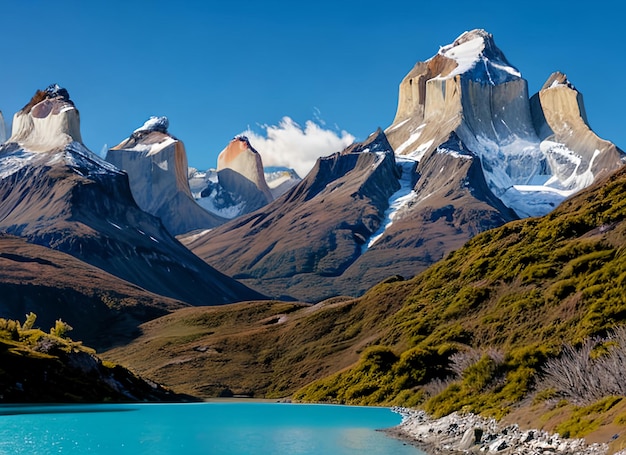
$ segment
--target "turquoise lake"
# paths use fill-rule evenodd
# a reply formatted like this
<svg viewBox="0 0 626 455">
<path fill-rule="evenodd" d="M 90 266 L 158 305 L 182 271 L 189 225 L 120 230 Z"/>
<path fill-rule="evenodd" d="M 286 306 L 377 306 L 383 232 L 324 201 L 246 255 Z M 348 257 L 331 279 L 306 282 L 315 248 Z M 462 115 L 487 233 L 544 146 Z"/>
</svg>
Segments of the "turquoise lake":
<svg viewBox="0 0 626 455">
<path fill-rule="evenodd" d="M 267 403 L 196 403 L 186 404 L 77 405 L 73 406 L 0 406 L 0 455 L 25 454 L 33 455 L 62 454 L 148 454 L 152 455 L 239 454 L 321 454 L 329 455 L 366 454 L 424 455 L 420 450 L 388 436 L 376 429 L 392 427 L 400 423 L 400 416 L 385 408 Z"/>
</svg>

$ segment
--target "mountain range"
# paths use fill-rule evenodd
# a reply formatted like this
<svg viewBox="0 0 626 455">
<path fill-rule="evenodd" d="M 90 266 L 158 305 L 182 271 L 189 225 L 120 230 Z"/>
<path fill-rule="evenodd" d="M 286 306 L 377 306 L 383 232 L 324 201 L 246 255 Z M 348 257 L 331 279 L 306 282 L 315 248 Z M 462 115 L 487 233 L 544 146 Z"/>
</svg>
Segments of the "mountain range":
<svg viewBox="0 0 626 455">
<path fill-rule="evenodd" d="M 237 136 L 222 150 L 215 170 L 189 169 L 183 142 L 169 133 L 167 118 L 153 117 L 100 158 L 82 144 L 79 113 L 67 90 L 54 84 L 36 94 L 13 118 L 11 135 L 0 146 L 0 317 L 18 320 L 35 311 L 41 324 L 52 328 L 59 317 L 73 326 L 77 336 L 99 349 L 105 358 L 119 362 L 178 391 L 201 397 L 239 394 L 344 403 L 422 405 L 437 413 L 462 409 L 501 415 L 532 395 L 548 360 L 558 356 L 563 342 L 580 344 L 589 337 L 604 336 L 626 316 L 624 297 L 624 151 L 595 135 L 588 124 L 581 95 L 563 73 L 552 74 L 539 92 L 529 97 L 527 83 L 485 30 L 471 30 L 414 67 L 400 83 L 396 119 L 362 141 L 324 157 L 302 178 L 289 169 L 264 169 L 261 156 L 247 137 Z"/>
<path fill-rule="evenodd" d="M 529 98 L 527 83 L 496 46 L 492 36 L 483 30 L 466 32 L 427 61 L 417 63 L 400 84 L 397 114 L 390 126 L 340 153 L 320 159 L 312 171 L 297 186 L 265 207 L 203 234 L 180 238 L 192 251 L 224 273 L 273 296 L 314 302 L 336 295 L 360 295 L 373 284 L 392 275 L 414 276 L 479 233 L 521 217 L 546 215 L 564 199 L 623 165 L 625 153 L 610 142 L 598 138 L 588 126 L 581 95 L 562 73 L 551 74 L 541 91 Z"/>
<path fill-rule="evenodd" d="M 85 293 L 100 296 L 92 300 L 95 305 L 113 310 L 126 305 L 126 297 L 141 294 L 162 312 L 174 306 L 220 304 L 263 297 L 262 296 L 218 272 L 181 245 L 166 229 L 160 219 L 139 208 L 131 192 L 127 174 L 93 154 L 81 143 L 79 114 L 66 89 L 54 85 L 38 91 L 13 120 L 13 134 L 0 148 L 0 229 L 3 234 L 19 237 L 25 242 L 13 242 L 18 251 L 11 254 L 10 259 L 35 268 L 45 264 L 58 268 L 58 274 L 82 271 L 55 282 L 71 281 Z M 49 306 L 41 316 L 45 320 L 53 313 L 65 316 L 74 325 L 94 317 L 98 313 L 86 314 L 86 307 L 70 314 L 62 307 L 67 304 L 77 310 L 79 298 L 71 298 L 69 302 L 60 302 L 65 286 L 57 288 L 57 297 L 48 302 L 43 301 L 44 295 L 36 299 L 32 294 L 34 282 L 20 279 L 20 285 L 29 289 L 3 296 L 3 316 L 20 320 L 29 304 L 36 300 L 39 307 Z M 67 263 L 68 259 L 38 261 L 29 259 L 34 250 L 33 244 L 70 255 L 76 260 L 68 269 L 60 265 Z M 96 288 L 92 275 L 104 277 L 111 282 L 109 275 L 116 277 L 118 283 Z M 3 285 L 12 280 L 11 273 L 4 271 Z M 145 312 L 144 318 L 154 316 L 154 312 Z M 103 295 L 112 295 L 108 302 Z M 48 295 L 52 287 L 48 282 Z M 88 306 L 89 299 L 81 303 Z M 172 305 L 172 299 L 180 302 Z"/>
</svg>

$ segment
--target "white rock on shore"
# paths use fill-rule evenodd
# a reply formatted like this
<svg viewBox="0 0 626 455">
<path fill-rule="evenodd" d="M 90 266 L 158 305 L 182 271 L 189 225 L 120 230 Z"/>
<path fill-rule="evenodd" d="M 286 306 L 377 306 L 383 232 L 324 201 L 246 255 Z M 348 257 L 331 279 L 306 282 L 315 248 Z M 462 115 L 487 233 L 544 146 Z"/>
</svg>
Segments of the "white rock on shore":
<svg viewBox="0 0 626 455">
<path fill-rule="evenodd" d="M 514 454 L 535 455 L 548 453 L 566 455 L 606 455 L 609 446 L 605 444 L 586 444 L 585 439 L 562 439 L 559 434 L 551 434 L 541 430 L 521 430 L 516 424 L 502 427 L 493 419 L 485 419 L 472 413 L 462 415 L 454 413 L 439 419 L 430 419 L 425 412 L 395 407 L 393 411 L 399 413 L 403 419 L 397 429 L 400 433 L 432 453 L 495 453 L 505 455 Z"/>
</svg>

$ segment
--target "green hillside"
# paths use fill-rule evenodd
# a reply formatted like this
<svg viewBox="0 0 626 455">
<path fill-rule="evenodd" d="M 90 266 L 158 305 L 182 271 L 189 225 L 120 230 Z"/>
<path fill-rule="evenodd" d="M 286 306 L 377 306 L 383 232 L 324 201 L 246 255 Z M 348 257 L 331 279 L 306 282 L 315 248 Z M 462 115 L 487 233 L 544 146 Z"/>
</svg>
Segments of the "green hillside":
<svg viewBox="0 0 626 455">
<path fill-rule="evenodd" d="M 443 415 L 458 410 L 470 411 L 501 417 L 526 398 L 540 391 L 539 398 L 566 396 L 567 390 L 560 390 L 547 379 L 549 370 L 556 367 L 549 359 L 558 357 L 564 345 L 580 346 L 591 337 L 613 335 L 611 340 L 592 342 L 591 360 L 626 348 L 616 341 L 611 329 L 623 323 L 626 316 L 626 171 L 622 170 L 571 199 L 546 217 L 517 221 L 479 235 L 447 258 L 410 281 L 411 292 L 403 298 L 401 309 L 383 322 L 388 330 L 375 344 L 364 352 L 356 366 L 310 384 L 294 395 L 299 400 L 367 404 L 421 405 L 434 415 Z M 377 293 L 382 302 L 388 298 L 375 287 L 370 293 Z"/>
</svg>

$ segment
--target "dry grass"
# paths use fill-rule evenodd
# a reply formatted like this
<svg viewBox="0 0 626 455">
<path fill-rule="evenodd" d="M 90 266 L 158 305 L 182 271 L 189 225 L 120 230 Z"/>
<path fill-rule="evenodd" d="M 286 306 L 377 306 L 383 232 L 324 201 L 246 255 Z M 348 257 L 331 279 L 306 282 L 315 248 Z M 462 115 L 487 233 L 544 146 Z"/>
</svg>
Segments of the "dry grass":
<svg viewBox="0 0 626 455">
<path fill-rule="evenodd" d="M 380 322 L 398 309 L 398 294 L 407 291 L 395 285 L 391 293 L 389 284 L 382 284 L 377 294 L 361 300 L 336 298 L 316 305 L 279 302 L 250 302 L 217 307 L 186 308 L 140 326 L 143 334 L 130 344 L 103 353 L 104 357 L 131 367 L 134 371 L 182 392 L 207 397 L 233 394 L 260 397 L 285 397 L 307 384 L 354 364 L 364 348 L 376 342 L 387 329 Z"/>
</svg>

